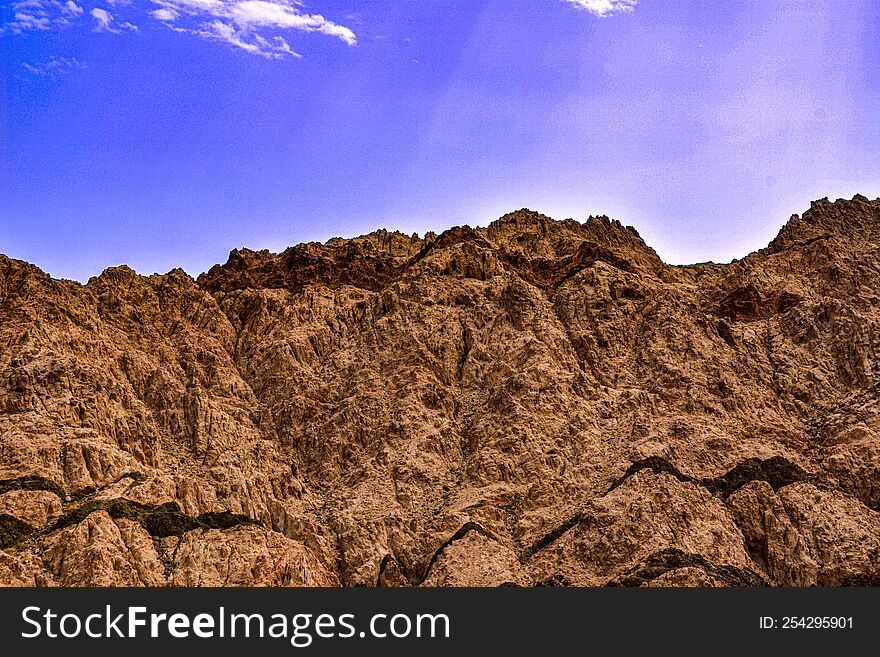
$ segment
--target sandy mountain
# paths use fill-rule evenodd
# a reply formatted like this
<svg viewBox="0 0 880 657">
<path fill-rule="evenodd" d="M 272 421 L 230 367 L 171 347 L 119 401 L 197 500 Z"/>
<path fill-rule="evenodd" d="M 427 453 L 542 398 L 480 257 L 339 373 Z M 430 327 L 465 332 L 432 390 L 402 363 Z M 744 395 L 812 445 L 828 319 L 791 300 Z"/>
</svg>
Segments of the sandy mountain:
<svg viewBox="0 0 880 657">
<path fill-rule="evenodd" d="M 880 201 L 857 196 L 849 202 L 821 200 L 791 219 L 767 248 L 727 265 L 666 266 L 633 229 L 604 217 L 560 222 L 524 209 L 483 228 L 458 227 L 423 238 L 381 231 L 360 238 L 298 245 L 279 254 L 239 250 L 196 280 L 180 270 L 144 278 L 126 267 L 110 268 L 85 284 L 54 280 L 32 265 L 0 257 L 0 583 L 23 586 L 136 585 L 612 585 L 633 586 L 878 584 L 880 573 Z"/>
</svg>

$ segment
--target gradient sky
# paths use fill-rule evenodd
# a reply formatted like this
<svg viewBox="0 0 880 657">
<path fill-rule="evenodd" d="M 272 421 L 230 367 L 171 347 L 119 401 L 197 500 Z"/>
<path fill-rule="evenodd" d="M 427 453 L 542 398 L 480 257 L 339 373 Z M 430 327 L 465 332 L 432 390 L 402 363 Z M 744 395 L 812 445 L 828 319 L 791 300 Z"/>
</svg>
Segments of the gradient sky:
<svg viewBox="0 0 880 657">
<path fill-rule="evenodd" d="M 804 211 L 812 198 L 880 194 L 880 3 L 870 1 L 748 0 L 726 3 L 680 0 L 304 0 L 26 0 L 0 3 L 0 252 L 33 262 L 54 276 L 86 280 L 108 266 L 125 262 L 145 274 L 181 266 L 195 276 L 240 246 L 278 250 L 298 242 L 357 235 L 381 227 L 422 233 L 459 224 L 484 225 L 505 212 L 526 206 L 558 218 L 605 214 L 634 225 L 666 262 L 727 261 L 766 245 L 792 213 Z"/>
</svg>

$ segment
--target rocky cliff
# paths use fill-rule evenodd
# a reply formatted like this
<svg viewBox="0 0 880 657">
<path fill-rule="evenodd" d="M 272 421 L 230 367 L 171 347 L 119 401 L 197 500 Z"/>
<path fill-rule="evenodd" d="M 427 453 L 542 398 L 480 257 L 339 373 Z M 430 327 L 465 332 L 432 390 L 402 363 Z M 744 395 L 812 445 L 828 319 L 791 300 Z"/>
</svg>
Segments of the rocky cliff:
<svg viewBox="0 0 880 657">
<path fill-rule="evenodd" d="M 144 278 L 124 266 L 107 270 L 85 284 L 54 280 L 32 265 L 0 256 L 0 581 L 20 586 L 139 585 L 599 586 L 844 585 L 880 583 L 880 203 L 858 196 L 850 201 L 816 201 L 803 216 L 794 216 L 767 248 L 727 265 L 667 266 L 631 228 L 605 218 L 558 222 L 526 209 L 481 228 L 458 227 L 423 239 L 382 231 L 358 238 L 295 246 L 280 254 L 240 250 L 196 280 L 179 270 Z"/>
</svg>

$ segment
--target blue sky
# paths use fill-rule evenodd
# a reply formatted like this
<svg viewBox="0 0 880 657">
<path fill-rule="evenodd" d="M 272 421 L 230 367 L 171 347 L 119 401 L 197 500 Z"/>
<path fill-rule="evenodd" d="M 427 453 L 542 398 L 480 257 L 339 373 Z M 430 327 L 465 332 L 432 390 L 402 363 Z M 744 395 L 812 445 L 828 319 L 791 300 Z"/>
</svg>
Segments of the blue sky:
<svg viewBox="0 0 880 657">
<path fill-rule="evenodd" d="M 868 1 L 744 0 L 733 3 L 678 0 L 371 0 L 26 0 L 0 3 L 0 252 L 35 263 L 54 276 L 82 280 L 120 262 L 148 274 L 181 266 L 195 276 L 240 246 L 278 250 L 298 242 L 361 234 L 380 227 L 422 233 L 459 224 L 484 225 L 505 212 L 527 206 L 558 218 L 607 214 L 635 227 L 667 262 L 726 261 L 766 245 L 788 217 L 819 197 L 880 196 L 880 3 Z"/>
</svg>

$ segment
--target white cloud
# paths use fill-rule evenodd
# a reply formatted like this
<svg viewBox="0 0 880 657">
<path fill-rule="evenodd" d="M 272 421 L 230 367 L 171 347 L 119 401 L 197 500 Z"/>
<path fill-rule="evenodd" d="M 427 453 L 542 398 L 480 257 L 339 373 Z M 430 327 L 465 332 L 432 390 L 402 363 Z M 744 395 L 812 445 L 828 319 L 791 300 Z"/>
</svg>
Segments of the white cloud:
<svg viewBox="0 0 880 657">
<path fill-rule="evenodd" d="M 94 31 L 105 31 L 113 33 L 118 33 L 123 30 L 137 30 L 136 26 L 128 22 L 117 22 L 111 13 L 106 10 L 101 8 L 93 8 L 90 13 L 97 23 Z"/>
<path fill-rule="evenodd" d="M 563 0 L 572 4 L 581 9 L 587 10 L 596 15 L 602 17 L 617 13 L 632 11 L 638 3 L 638 0 Z"/>
<path fill-rule="evenodd" d="M 172 21 L 178 18 L 179 14 L 175 10 L 167 8 L 160 8 L 150 12 L 150 15 L 154 18 L 161 21 Z"/>
<path fill-rule="evenodd" d="M 301 59 L 301 55 L 293 51 L 282 37 L 278 36 L 268 39 L 258 34 L 246 35 L 234 27 L 222 21 L 217 20 L 203 26 L 196 34 L 206 38 L 221 41 L 252 54 L 260 55 L 269 58 L 280 58 L 288 55 Z"/>
<path fill-rule="evenodd" d="M 82 7 L 71 1 L 62 4 L 61 0 L 20 0 L 11 4 L 13 12 L 13 20 L 1 27 L 0 31 L 9 30 L 16 34 L 31 30 L 37 30 L 44 31 L 54 29 L 68 24 L 72 18 L 83 13 Z"/>
<path fill-rule="evenodd" d="M 98 24 L 96 29 L 99 30 L 113 31 L 111 24 L 113 20 L 112 15 L 106 10 L 99 8 L 95 8 L 91 10 L 90 14 L 94 17 Z"/>
<path fill-rule="evenodd" d="M 271 58 L 301 57 L 290 48 L 287 38 L 291 32 L 317 33 L 337 39 L 350 46 L 357 45 L 357 36 L 350 28 L 332 21 L 317 13 L 309 13 L 300 0 L 99 0 L 103 6 L 94 6 L 86 14 L 87 19 L 94 21 L 95 31 L 116 33 L 139 28 L 125 20 L 133 15 L 146 15 L 171 30 L 225 43 L 249 53 Z M 19 0 L 12 3 L 14 19 L 1 27 L 0 31 L 24 32 L 30 30 L 49 30 L 62 27 L 81 17 L 86 11 L 74 0 Z"/>
<path fill-rule="evenodd" d="M 57 57 L 52 57 L 49 61 L 35 64 L 25 63 L 21 65 L 25 70 L 34 75 L 41 77 L 64 73 L 73 70 L 83 70 L 87 67 L 75 58 Z"/>
<path fill-rule="evenodd" d="M 293 6 L 278 0 L 247 0 L 235 3 L 228 10 L 227 16 L 243 29 L 251 29 L 255 27 L 265 27 L 288 28 L 309 31 L 315 31 L 339 38 L 350 45 L 355 45 L 357 41 L 355 34 L 348 28 L 328 21 L 321 15 L 302 14 Z"/>
<path fill-rule="evenodd" d="M 175 5 L 183 9 L 188 8 L 194 12 L 211 12 L 219 10 L 228 2 L 224 0 L 153 0 L 154 4 L 165 5 Z"/>
<path fill-rule="evenodd" d="M 261 49 L 256 44 L 248 43 L 242 40 L 234 28 L 221 21 L 214 21 L 204 25 L 202 29 L 198 34 L 207 38 L 216 39 L 227 42 L 229 44 L 255 54 L 261 54 Z"/>
<path fill-rule="evenodd" d="M 160 8 L 150 13 L 153 17 L 163 21 L 182 19 L 181 23 L 190 26 L 174 28 L 210 39 L 223 41 L 247 52 L 268 57 L 296 56 L 280 33 L 289 30 L 318 33 L 337 38 L 351 46 L 356 45 L 357 37 L 351 29 L 331 21 L 318 14 L 303 13 L 302 3 L 293 0 L 151 0 Z"/>
</svg>

